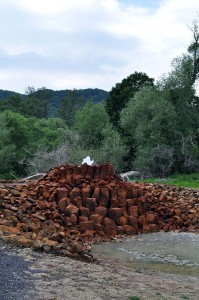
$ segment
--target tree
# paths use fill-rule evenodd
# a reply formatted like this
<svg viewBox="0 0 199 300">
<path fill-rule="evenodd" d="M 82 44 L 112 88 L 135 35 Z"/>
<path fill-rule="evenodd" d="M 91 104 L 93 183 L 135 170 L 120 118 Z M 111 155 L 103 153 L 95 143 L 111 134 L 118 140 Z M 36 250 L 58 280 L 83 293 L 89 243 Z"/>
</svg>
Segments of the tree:
<svg viewBox="0 0 199 300">
<path fill-rule="evenodd" d="M 198 77 L 199 71 L 199 28 L 198 21 L 196 20 L 194 20 L 192 27 L 189 27 L 193 34 L 193 41 L 188 48 L 188 52 L 192 54 L 193 55 L 192 60 L 193 58 L 193 64 L 192 79 L 192 83 L 193 85 Z"/>
<path fill-rule="evenodd" d="M 12 160 L 10 162 L 10 169 L 14 171 L 15 174 L 20 175 L 23 173 L 23 168 L 20 164 L 20 160 L 23 159 L 25 154 L 24 147 L 28 145 L 29 137 L 28 124 L 28 120 L 23 116 L 18 113 L 16 113 L 9 111 L 4 111 L 2 114 L 4 118 L 5 122 L 5 125 L 9 133 L 9 142 L 15 150 L 15 151 L 12 156 Z M 9 171 L 9 167 L 8 165 L 8 169 Z"/>
<path fill-rule="evenodd" d="M 76 133 L 72 134 L 68 129 L 68 127 L 63 120 L 58 118 L 46 119 L 28 118 L 19 114 L 7 110 L 1 113 L 0 116 L 0 157 L 1 175 L 5 174 L 6 178 L 11 171 L 17 177 L 25 176 L 32 170 L 33 164 L 29 163 L 35 158 L 34 162 L 41 160 L 40 165 L 47 166 L 50 164 L 44 163 L 48 160 L 55 164 L 59 161 L 57 153 L 59 154 L 61 145 L 67 145 L 68 148 L 75 143 L 76 137 Z M 47 157 L 51 157 L 51 159 L 46 159 Z M 66 151 L 68 153 L 67 148 Z"/>
<path fill-rule="evenodd" d="M 60 105 L 57 111 L 57 117 L 62 118 L 66 123 L 69 127 L 73 126 L 76 112 L 80 109 L 82 108 L 85 103 L 85 100 L 81 97 L 77 95 L 77 91 L 75 90 L 71 91 L 70 90 L 68 94 L 66 97 L 62 98 Z"/>
<path fill-rule="evenodd" d="M 29 142 L 30 152 L 34 154 L 34 150 L 36 150 L 41 147 L 47 148 L 49 152 L 50 151 L 56 148 L 65 141 L 66 137 L 66 133 L 68 129 L 68 127 L 62 119 L 56 118 L 42 119 L 32 118 L 28 118 L 29 136 Z"/>
<path fill-rule="evenodd" d="M 29 96 L 32 96 L 36 91 L 35 87 L 33 86 L 29 86 L 25 88 L 25 94 Z"/>
<path fill-rule="evenodd" d="M 199 125 L 199 99 L 196 95 L 192 78 L 193 70 L 193 61 L 190 55 L 184 55 L 175 59 L 172 64 L 172 69 L 166 78 L 164 78 L 159 86 L 164 93 L 165 98 L 171 103 L 173 104 L 176 115 L 177 126 L 176 133 L 176 143 L 175 148 L 177 153 L 176 158 L 175 166 L 177 171 L 183 172 L 187 172 L 196 171 L 198 167 L 199 157 L 198 152 L 199 154 L 199 135 L 198 131 Z"/>
<path fill-rule="evenodd" d="M 42 119 L 43 118 L 47 118 L 48 116 L 48 102 L 47 100 L 43 100 L 30 96 L 25 100 L 23 101 L 23 105 L 22 114 L 28 117 L 34 117 Z"/>
<path fill-rule="evenodd" d="M 23 108 L 23 102 L 20 97 L 19 94 L 15 94 L 11 95 L 5 99 L 0 100 L 0 111 L 9 110 L 15 112 L 21 113 Z"/>
<path fill-rule="evenodd" d="M 4 115 L 2 114 L 0 114 L 0 177 L 6 179 L 6 178 L 9 179 L 9 174 L 12 170 L 12 165 L 13 159 L 15 156 L 15 146 L 11 141 L 11 131 L 10 129 L 6 127 L 6 120 Z"/>
<path fill-rule="evenodd" d="M 83 157 L 81 151 L 79 147 L 79 136 L 66 127 L 65 126 L 64 132 L 57 132 L 61 133 L 62 139 L 57 145 L 52 146 L 40 143 L 37 146 L 36 150 L 31 152 L 32 147 L 29 152 L 30 153 L 29 157 L 22 162 L 27 166 L 27 170 L 28 174 L 33 174 L 47 171 L 51 168 L 57 165 L 68 163 L 81 163 Z M 73 153 L 78 150 L 81 157 L 80 161 L 73 158 Z M 55 121 L 54 124 L 55 126 Z"/>
<path fill-rule="evenodd" d="M 123 110 L 121 114 L 121 126 L 123 130 L 129 134 L 130 142 L 134 143 L 136 151 L 135 158 L 133 165 L 139 168 L 140 171 L 147 170 L 147 174 L 149 174 L 149 168 L 152 175 L 160 175 L 160 169 L 163 175 L 170 170 L 175 160 L 170 154 L 174 155 L 175 138 L 176 130 L 176 114 L 173 105 L 168 100 L 164 98 L 164 93 L 155 87 L 145 87 L 138 91 Z M 168 149 L 166 159 L 166 151 L 162 157 L 163 151 L 156 151 L 162 148 Z M 168 159 L 171 161 L 169 170 L 166 171 L 167 167 Z M 161 163 L 162 167 L 158 169 L 157 165 Z M 154 166 L 152 169 L 152 163 L 148 162 L 153 162 Z"/>
<path fill-rule="evenodd" d="M 134 162 L 134 167 L 138 170 L 139 170 L 142 175 L 143 178 L 152 177 L 159 177 L 163 178 L 171 173 L 172 170 L 175 162 L 175 150 L 173 147 L 166 145 L 158 145 L 154 147 L 147 146 L 145 147 L 139 147 L 138 149 L 138 153 Z"/>
<path fill-rule="evenodd" d="M 106 162 L 111 163 L 116 171 L 117 172 L 121 172 L 124 168 L 124 159 L 127 149 L 120 135 L 111 125 L 106 125 L 108 126 L 102 130 L 103 137 L 102 146 L 100 147 L 96 158 L 94 157 L 96 162 L 102 163 Z"/>
<path fill-rule="evenodd" d="M 104 105 L 100 103 L 96 104 L 94 104 L 91 102 L 87 102 L 83 108 L 81 109 L 83 110 L 78 110 L 75 116 L 74 129 L 80 136 L 82 142 L 81 143 L 82 147 L 86 149 L 98 149 L 101 145 L 103 138 L 102 130 L 103 132 L 103 130 L 107 125 L 109 121 L 108 116 L 105 110 Z"/>
<path fill-rule="evenodd" d="M 27 116 L 30 116 L 38 118 L 47 118 L 49 113 L 49 99 L 51 95 L 51 90 L 47 89 L 44 87 L 37 89 L 37 90 L 33 87 L 28 86 L 25 91 L 27 95 L 27 99 L 23 102 L 23 114 Z"/>
<path fill-rule="evenodd" d="M 140 90 L 143 86 L 153 86 L 153 82 L 154 80 L 144 73 L 140 72 L 136 72 L 127 77 L 128 78 L 123 79 L 121 83 L 117 83 L 115 87 L 112 88 L 106 101 L 106 110 L 110 118 L 111 123 L 118 129 L 119 128 L 119 124 L 120 114 L 122 110 L 128 102 L 130 98 L 133 98 L 136 92 Z"/>
</svg>

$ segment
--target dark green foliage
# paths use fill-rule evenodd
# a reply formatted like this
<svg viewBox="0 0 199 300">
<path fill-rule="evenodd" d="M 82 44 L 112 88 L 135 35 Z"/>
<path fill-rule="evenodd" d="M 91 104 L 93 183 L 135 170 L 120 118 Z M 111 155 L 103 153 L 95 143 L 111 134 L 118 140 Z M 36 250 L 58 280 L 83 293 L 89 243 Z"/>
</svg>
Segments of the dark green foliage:
<svg viewBox="0 0 199 300">
<path fill-rule="evenodd" d="M 143 86 L 153 86 L 153 81 L 155 80 L 149 77 L 144 73 L 140 72 L 136 72 L 127 77 L 128 78 L 123 79 L 121 83 L 117 83 L 115 87 L 112 88 L 106 101 L 106 110 L 108 114 L 113 125 L 117 128 L 119 128 L 119 124 L 120 114 L 122 110 L 131 98 L 133 98 L 136 92 L 140 90 Z"/>
<path fill-rule="evenodd" d="M 173 105 L 176 116 L 175 143 L 175 166 L 174 171 L 185 172 L 193 172 L 198 170 L 199 156 L 199 130 L 198 132 L 199 124 L 199 98 L 195 94 L 194 86 L 193 86 L 191 78 L 191 74 L 193 69 L 193 61 L 189 55 L 183 55 L 182 57 L 175 59 L 172 66 L 172 70 L 169 75 L 162 83 L 161 89 L 163 90 L 165 99 Z"/>
<path fill-rule="evenodd" d="M 13 91 L 4 90 L 0 89 L 0 99 L 5 99 L 13 95 L 17 94 L 21 97 L 20 98 L 24 99 L 26 96 L 23 94 L 17 93 Z"/>
<path fill-rule="evenodd" d="M 9 111 L 6 111 L 1 115 L 3 119 L 4 117 L 5 122 L 5 126 L 7 130 L 9 133 L 8 135 L 9 139 L 9 144 L 6 145 L 10 147 L 13 147 L 15 151 L 10 153 L 9 152 L 11 169 L 12 170 L 17 174 L 21 174 L 23 168 L 20 164 L 19 161 L 23 158 L 24 154 L 24 150 L 23 150 L 28 144 L 29 137 L 28 130 L 28 120 L 20 114 Z"/>
<path fill-rule="evenodd" d="M 36 90 L 34 87 L 26 87 L 26 94 L 16 94 L 15 92 L 0 90 L 0 112 L 6 109 L 10 109 L 9 104 L 6 103 L 9 98 L 7 97 L 18 95 L 21 100 L 27 100 L 27 98 L 30 98 L 27 103 L 24 102 L 23 110 L 25 110 L 20 112 L 25 115 L 34 116 L 39 115 L 39 112 L 37 112 L 37 108 L 41 105 L 43 110 L 40 114 L 40 118 L 46 115 L 49 117 L 53 117 L 57 115 L 56 113 L 60 106 L 61 102 L 63 98 L 68 98 L 73 91 L 75 91 L 77 97 L 81 98 L 84 102 L 88 101 L 92 101 L 93 103 L 97 103 L 107 99 L 109 92 L 99 89 L 95 89 L 87 88 L 89 89 L 69 90 L 58 90 L 56 91 L 43 87 Z M 13 111 L 18 112 L 20 111 L 11 109 Z M 31 107 L 34 110 L 31 113 Z"/>
<path fill-rule="evenodd" d="M 31 96 L 29 96 L 23 103 L 23 105 L 22 114 L 26 116 L 40 118 L 46 118 L 48 117 L 49 107 L 48 101 L 44 99 L 35 98 Z"/>
<path fill-rule="evenodd" d="M 50 151 L 58 147 L 65 141 L 66 135 L 67 127 L 63 120 L 54 118 L 52 119 L 47 119 L 27 118 L 17 113 L 12 112 L 7 110 L 0 114 L 0 139 L 1 137 L 0 146 L 0 164 L 1 178 L 5 177 L 5 174 L 9 174 L 13 173 L 17 176 L 21 176 L 26 175 L 27 171 L 29 168 L 27 162 L 34 154 L 38 148 L 44 147 Z"/>
<path fill-rule="evenodd" d="M 11 138 L 11 129 L 6 127 L 6 119 L 4 115 L 0 114 L 0 177 L 1 179 L 6 178 L 6 174 L 11 170 L 12 170 L 12 165 L 13 159 L 15 156 L 15 150 L 16 148 L 14 144 L 12 143 Z"/>
<path fill-rule="evenodd" d="M 100 102 L 104 100 L 108 97 L 108 92 L 105 91 L 100 89 L 94 89 L 88 88 L 90 89 L 85 89 L 73 90 L 74 91 L 76 92 L 76 96 L 84 100 L 84 102 L 89 101 L 96 103 Z M 62 99 L 68 97 L 72 90 L 65 90 L 52 91 L 51 89 L 52 92 L 49 102 L 51 106 L 50 112 L 50 116 L 55 116 L 57 109 L 59 109 L 61 102 Z"/>
<path fill-rule="evenodd" d="M 13 93 L 5 99 L 1 99 L 0 102 L 0 111 L 9 110 L 15 112 L 21 113 L 23 110 L 23 101 L 20 96 L 19 94 L 15 94 Z"/>
<path fill-rule="evenodd" d="M 103 137 L 102 144 L 97 153 L 97 156 L 95 160 L 96 162 L 101 163 L 107 162 L 112 164 L 117 172 L 120 173 L 123 171 L 124 167 L 124 160 L 127 149 L 126 145 L 125 145 L 121 136 L 111 125 L 107 125 L 103 130 L 102 133 Z"/>
<path fill-rule="evenodd" d="M 43 87 L 36 90 L 35 89 L 34 87 L 28 87 L 26 90 L 27 97 L 24 103 L 23 112 L 24 115 L 39 118 L 47 118 L 49 114 L 49 110 L 50 106 L 49 101 L 51 94 L 52 94 L 50 90 Z"/>
<path fill-rule="evenodd" d="M 151 176 L 152 174 L 158 176 L 163 173 L 164 175 L 170 172 L 173 164 L 173 149 L 175 142 L 176 120 L 176 116 L 173 105 L 167 101 L 163 96 L 163 93 L 154 87 L 145 87 L 135 94 L 135 97 L 130 100 L 126 107 L 122 112 L 121 117 L 121 126 L 124 131 L 128 133 L 129 145 L 131 141 L 134 145 L 136 150 L 136 156 L 133 165 L 145 175 Z"/>
<path fill-rule="evenodd" d="M 91 102 L 87 102 L 84 107 L 80 110 L 78 110 L 75 116 L 74 129 L 80 136 L 81 138 L 81 144 L 83 148 L 88 148 L 86 149 L 93 148 L 95 149 L 100 148 L 103 140 L 103 129 L 108 125 L 109 121 L 108 116 L 105 110 L 104 105 L 100 103 L 94 104 Z"/>
<path fill-rule="evenodd" d="M 36 91 L 33 86 L 29 91 L 28 93 L 28 97 L 29 96 L 42 100 L 49 100 L 53 93 L 53 91 L 44 87 L 40 88 L 39 87 Z"/>
<path fill-rule="evenodd" d="M 70 91 L 67 96 L 62 99 L 61 98 L 61 102 L 56 114 L 57 116 L 58 117 L 63 119 L 70 128 L 73 125 L 76 112 L 80 109 L 82 108 L 85 103 L 85 100 L 77 95 L 77 91 L 75 90 L 71 91 Z"/>
</svg>

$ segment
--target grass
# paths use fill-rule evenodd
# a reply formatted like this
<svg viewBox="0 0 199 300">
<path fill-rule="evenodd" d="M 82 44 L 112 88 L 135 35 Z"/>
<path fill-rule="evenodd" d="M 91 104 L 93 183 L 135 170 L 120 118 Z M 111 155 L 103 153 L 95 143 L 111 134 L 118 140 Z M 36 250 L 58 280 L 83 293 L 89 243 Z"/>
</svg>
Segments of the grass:
<svg viewBox="0 0 199 300">
<path fill-rule="evenodd" d="M 165 300 L 166 300 L 168 299 L 163 296 L 162 295 L 159 291 L 158 293 L 157 291 L 156 296 L 160 297 L 160 299 Z"/>
<path fill-rule="evenodd" d="M 175 174 L 170 176 L 166 178 L 150 178 L 143 180 L 139 180 L 143 182 L 156 183 L 162 183 L 168 185 L 173 185 L 181 187 L 190 188 L 199 188 L 199 173 L 193 173 L 191 174 Z"/>
<path fill-rule="evenodd" d="M 183 299 L 190 299 L 189 296 L 185 295 L 181 295 L 180 298 Z"/>
<path fill-rule="evenodd" d="M 132 300 L 141 300 L 140 297 L 136 296 L 131 296 L 127 299 Z"/>
</svg>

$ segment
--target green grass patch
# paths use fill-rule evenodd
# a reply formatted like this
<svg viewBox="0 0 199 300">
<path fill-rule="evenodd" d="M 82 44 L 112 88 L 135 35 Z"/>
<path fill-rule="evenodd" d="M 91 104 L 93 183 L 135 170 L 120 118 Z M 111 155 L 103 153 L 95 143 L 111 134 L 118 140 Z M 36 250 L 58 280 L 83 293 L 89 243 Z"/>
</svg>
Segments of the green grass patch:
<svg viewBox="0 0 199 300">
<path fill-rule="evenodd" d="M 183 299 L 188 299 L 186 300 L 190 299 L 189 296 L 185 295 L 180 295 L 180 298 Z"/>
<path fill-rule="evenodd" d="M 141 300 L 141 298 L 137 296 L 131 296 L 127 299 L 132 300 Z"/>
<path fill-rule="evenodd" d="M 170 176 L 166 178 L 150 178 L 143 180 L 138 180 L 142 182 L 156 183 L 160 183 L 168 185 L 173 185 L 181 187 L 190 188 L 199 188 L 199 173 L 193 173 L 191 174 L 175 174 Z"/>
</svg>

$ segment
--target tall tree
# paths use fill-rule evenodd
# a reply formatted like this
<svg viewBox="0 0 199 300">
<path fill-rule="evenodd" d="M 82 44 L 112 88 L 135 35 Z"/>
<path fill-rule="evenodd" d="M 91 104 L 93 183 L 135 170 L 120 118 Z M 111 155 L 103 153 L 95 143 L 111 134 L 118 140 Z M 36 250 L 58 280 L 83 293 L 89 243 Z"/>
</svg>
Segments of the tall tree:
<svg viewBox="0 0 199 300">
<path fill-rule="evenodd" d="M 23 107 L 22 114 L 28 117 L 34 117 L 42 119 L 43 118 L 47 118 L 48 116 L 48 101 L 46 100 L 41 100 L 37 98 L 30 96 L 23 102 Z"/>
<path fill-rule="evenodd" d="M 10 178 L 10 174 L 9 174 L 12 170 L 12 164 L 13 160 L 15 157 L 15 152 L 16 148 L 14 144 L 12 143 L 11 138 L 11 129 L 6 127 L 6 119 L 4 114 L 2 113 L 0 113 L 0 178 L 3 179 L 7 178 L 8 179 Z"/>
<path fill-rule="evenodd" d="M 76 112 L 80 109 L 82 108 L 85 103 L 85 101 L 82 97 L 78 96 L 77 91 L 75 90 L 71 91 L 70 90 L 68 94 L 66 97 L 62 98 L 60 105 L 57 111 L 57 117 L 62 118 L 66 123 L 69 127 L 73 126 Z"/>
<path fill-rule="evenodd" d="M 34 117 L 39 118 L 46 118 L 48 117 L 49 109 L 49 99 L 51 95 L 51 90 L 48 89 L 44 87 L 36 89 L 33 87 L 28 86 L 25 91 L 28 97 L 27 98 L 24 102 L 24 105 L 23 112 L 25 115 Z"/>
<path fill-rule="evenodd" d="M 176 153 L 178 153 L 176 157 L 176 170 L 183 172 L 194 171 L 197 169 L 198 162 L 199 146 L 198 148 L 199 140 L 199 99 L 196 95 L 194 87 L 192 75 L 193 69 L 193 61 L 190 55 L 184 55 L 181 57 L 176 58 L 173 62 L 171 71 L 165 79 L 161 82 L 160 86 L 161 90 L 163 90 L 165 98 L 172 104 L 176 113 L 177 128 L 176 135 Z"/>
<path fill-rule="evenodd" d="M 14 94 L 4 99 L 0 100 L 0 111 L 9 110 L 15 112 L 21 113 L 23 110 L 23 102 L 19 95 L 14 93 Z"/>
<path fill-rule="evenodd" d="M 194 20 L 192 26 L 188 28 L 192 31 L 193 35 L 193 41 L 188 48 L 188 51 L 191 55 L 192 53 L 193 64 L 192 79 L 192 83 L 193 85 L 198 77 L 199 71 L 199 28 L 198 21 L 196 20 Z"/>
<path fill-rule="evenodd" d="M 164 98 L 163 92 L 154 87 L 145 87 L 135 94 L 134 98 L 130 99 L 127 105 L 123 110 L 121 114 L 121 126 L 125 132 L 129 133 L 129 142 L 134 143 L 136 147 L 136 156 L 133 165 L 149 175 L 163 175 L 169 171 L 168 164 L 171 167 L 174 162 L 174 158 L 172 156 L 175 143 L 176 121 L 176 114 L 173 106 L 169 101 Z M 167 149 L 167 152 L 157 150 L 162 148 Z"/>
<path fill-rule="evenodd" d="M 106 101 L 106 110 L 108 114 L 113 125 L 117 128 L 119 128 L 119 124 L 120 114 L 122 110 L 128 102 L 130 98 L 133 98 L 136 92 L 140 90 L 143 86 L 153 86 L 154 79 L 149 77 L 144 73 L 140 72 L 136 72 L 127 77 L 128 78 L 123 79 L 121 83 L 117 83 L 115 87 L 112 88 Z"/>
<path fill-rule="evenodd" d="M 100 146 L 102 142 L 103 138 L 103 134 L 102 132 L 104 128 L 105 128 L 109 121 L 108 116 L 102 103 L 94 104 L 91 102 L 87 102 L 83 108 L 77 112 L 75 116 L 74 129 L 77 131 L 81 138 L 82 142 L 82 146 L 87 149 L 92 149 L 93 148 L 98 149 Z"/>
</svg>

